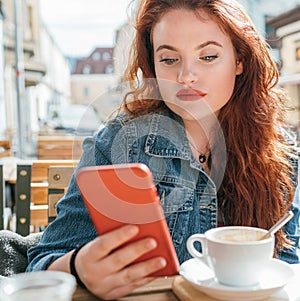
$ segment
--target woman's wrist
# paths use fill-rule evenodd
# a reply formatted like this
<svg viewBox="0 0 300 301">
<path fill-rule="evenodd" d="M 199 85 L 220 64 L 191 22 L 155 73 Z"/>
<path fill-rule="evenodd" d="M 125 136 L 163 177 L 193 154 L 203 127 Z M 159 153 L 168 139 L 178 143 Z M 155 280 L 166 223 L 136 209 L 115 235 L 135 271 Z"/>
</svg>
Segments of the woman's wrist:
<svg viewBox="0 0 300 301">
<path fill-rule="evenodd" d="M 81 248 L 85 246 L 85 244 L 81 244 L 83 245 L 78 246 L 74 251 L 71 256 L 69 264 L 70 272 L 76 279 L 78 285 L 82 287 L 82 288 L 86 288 L 85 284 L 83 283 L 78 274 L 76 268 L 75 262 L 77 255 L 81 249 Z"/>
</svg>

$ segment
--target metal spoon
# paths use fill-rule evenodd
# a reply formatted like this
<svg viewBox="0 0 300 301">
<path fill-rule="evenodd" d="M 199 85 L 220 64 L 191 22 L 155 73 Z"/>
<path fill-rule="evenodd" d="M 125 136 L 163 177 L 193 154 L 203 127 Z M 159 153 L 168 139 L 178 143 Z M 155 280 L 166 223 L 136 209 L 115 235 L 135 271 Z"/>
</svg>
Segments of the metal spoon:
<svg viewBox="0 0 300 301">
<path fill-rule="evenodd" d="M 271 227 L 266 234 L 265 234 L 258 240 L 262 240 L 265 239 L 269 237 L 276 232 L 288 222 L 294 215 L 292 211 L 290 210 Z"/>
</svg>

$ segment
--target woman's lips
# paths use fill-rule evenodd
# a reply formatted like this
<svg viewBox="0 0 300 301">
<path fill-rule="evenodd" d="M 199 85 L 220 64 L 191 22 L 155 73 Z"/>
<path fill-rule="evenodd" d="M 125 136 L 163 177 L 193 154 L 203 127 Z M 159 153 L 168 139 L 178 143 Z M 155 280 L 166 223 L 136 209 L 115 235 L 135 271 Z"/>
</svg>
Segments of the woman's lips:
<svg viewBox="0 0 300 301">
<path fill-rule="evenodd" d="M 206 96 L 207 94 L 201 91 L 193 89 L 182 89 L 176 93 L 176 97 L 183 101 L 193 101 L 198 100 Z"/>
</svg>

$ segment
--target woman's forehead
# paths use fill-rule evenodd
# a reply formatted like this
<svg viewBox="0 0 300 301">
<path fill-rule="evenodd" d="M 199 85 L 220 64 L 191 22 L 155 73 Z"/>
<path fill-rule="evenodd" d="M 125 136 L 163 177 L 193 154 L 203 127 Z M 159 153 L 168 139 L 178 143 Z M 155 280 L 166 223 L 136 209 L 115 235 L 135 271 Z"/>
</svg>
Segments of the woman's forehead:
<svg viewBox="0 0 300 301">
<path fill-rule="evenodd" d="M 218 23 L 205 12 L 202 9 L 196 12 L 191 10 L 185 9 L 172 9 L 163 15 L 153 29 L 153 42 L 157 42 L 163 40 L 176 40 L 184 38 L 188 42 L 192 43 L 194 41 L 188 39 L 201 39 L 202 37 L 206 39 L 210 36 L 224 41 L 228 39 L 228 37 L 220 27 Z"/>
</svg>

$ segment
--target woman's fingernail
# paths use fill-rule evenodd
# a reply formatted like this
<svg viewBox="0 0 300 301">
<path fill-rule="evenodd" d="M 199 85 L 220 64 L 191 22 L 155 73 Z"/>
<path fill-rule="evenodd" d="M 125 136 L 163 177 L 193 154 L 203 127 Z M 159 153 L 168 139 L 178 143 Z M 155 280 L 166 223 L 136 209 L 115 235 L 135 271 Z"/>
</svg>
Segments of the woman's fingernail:
<svg viewBox="0 0 300 301">
<path fill-rule="evenodd" d="M 139 229 L 137 226 L 133 225 L 128 225 L 130 226 L 127 226 L 126 232 L 130 235 L 136 235 L 138 233 Z"/>
<path fill-rule="evenodd" d="M 161 267 L 161 268 L 166 266 L 167 265 L 167 261 L 163 258 L 160 258 L 159 263 L 159 267 Z"/>
<path fill-rule="evenodd" d="M 157 247 L 157 243 L 156 240 L 152 239 L 149 239 L 147 242 L 147 246 L 152 249 L 156 248 Z"/>
</svg>

